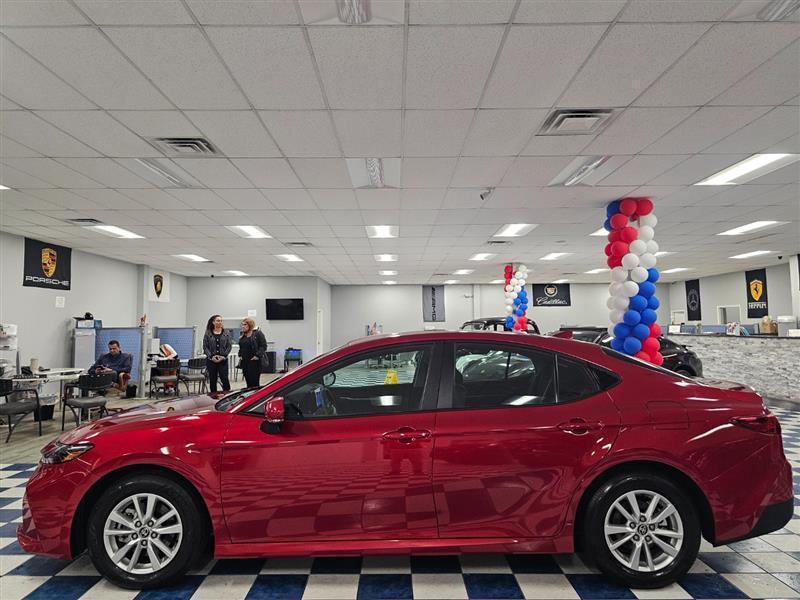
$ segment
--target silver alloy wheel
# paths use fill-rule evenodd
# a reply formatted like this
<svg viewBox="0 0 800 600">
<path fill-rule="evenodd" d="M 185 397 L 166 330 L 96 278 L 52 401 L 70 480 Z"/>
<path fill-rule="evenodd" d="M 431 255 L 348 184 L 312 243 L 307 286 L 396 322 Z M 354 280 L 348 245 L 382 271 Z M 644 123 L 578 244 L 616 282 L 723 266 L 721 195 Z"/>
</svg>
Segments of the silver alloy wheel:
<svg viewBox="0 0 800 600">
<path fill-rule="evenodd" d="M 164 568 L 174 557 L 180 548 L 183 536 L 182 522 L 179 514 L 171 502 L 156 494 L 146 493 L 137 493 L 120 501 L 109 514 L 104 524 L 103 537 L 105 549 L 112 562 L 122 570 L 134 574 L 152 574 Z"/>
<path fill-rule="evenodd" d="M 676 558 L 682 546 L 684 535 L 683 525 L 680 515 L 674 505 L 665 497 L 655 492 L 647 490 L 635 490 L 624 494 L 617 498 L 608 510 L 604 521 L 604 534 L 606 543 L 613 556 L 624 566 L 635 571 L 644 572 L 656 572 L 670 565 Z"/>
</svg>

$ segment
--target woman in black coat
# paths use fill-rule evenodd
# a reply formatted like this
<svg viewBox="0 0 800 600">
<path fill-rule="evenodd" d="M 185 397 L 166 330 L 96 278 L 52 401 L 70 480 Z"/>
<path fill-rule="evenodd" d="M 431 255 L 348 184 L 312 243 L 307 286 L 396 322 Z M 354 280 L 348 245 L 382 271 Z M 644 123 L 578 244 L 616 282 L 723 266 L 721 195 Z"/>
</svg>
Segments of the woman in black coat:
<svg viewBox="0 0 800 600">
<path fill-rule="evenodd" d="M 208 376 L 211 393 L 217 392 L 217 378 L 221 381 L 223 392 L 231 390 L 228 374 L 228 357 L 232 348 L 232 343 L 229 333 L 223 329 L 223 321 L 221 315 L 212 315 L 208 321 L 203 340 L 203 351 L 206 357 L 206 369 Z"/>
<path fill-rule="evenodd" d="M 239 343 L 239 355 L 243 372 L 247 387 L 258 387 L 260 378 L 262 361 L 266 357 L 267 346 L 266 339 L 262 331 L 256 328 L 255 321 L 251 318 L 245 318 L 241 324 L 241 333 Z"/>
</svg>

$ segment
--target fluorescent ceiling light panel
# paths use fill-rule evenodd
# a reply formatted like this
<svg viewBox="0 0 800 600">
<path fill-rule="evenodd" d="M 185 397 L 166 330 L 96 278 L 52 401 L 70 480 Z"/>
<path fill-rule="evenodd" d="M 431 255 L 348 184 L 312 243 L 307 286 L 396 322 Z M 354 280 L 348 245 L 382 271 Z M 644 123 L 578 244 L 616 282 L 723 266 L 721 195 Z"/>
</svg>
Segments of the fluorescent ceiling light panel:
<svg viewBox="0 0 800 600">
<path fill-rule="evenodd" d="M 398 274 L 398 271 L 394 270 L 381 270 L 380 272 L 379 270 L 379 275 L 384 276 L 394 276 Z"/>
<path fill-rule="evenodd" d="M 377 254 L 373 256 L 377 262 L 394 262 L 398 260 L 398 255 L 392 254 Z"/>
<path fill-rule="evenodd" d="M 455 271 L 451 274 L 456 275 L 468 275 L 474 272 L 474 269 L 460 269 Z"/>
<path fill-rule="evenodd" d="M 176 255 L 173 255 L 174 257 L 193 262 L 212 262 L 212 261 L 201 256 L 193 254 L 180 254 Z"/>
<path fill-rule="evenodd" d="M 559 252 L 553 252 L 555 253 L 550 253 L 540 258 L 539 260 L 550 261 L 556 260 L 562 257 L 569 255 L 573 253 Z"/>
<path fill-rule="evenodd" d="M 688 271 L 693 269 L 681 267 L 675 267 L 677 268 L 673 268 L 666 270 L 662 271 L 662 274 L 669 274 L 683 272 Z"/>
<path fill-rule="evenodd" d="M 570 281 L 569 279 L 560 279 L 553 281 L 550 283 L 557 284 L 561 284 L 566 283 Z"/>
<path fill-rule="evenodd" d="M 243 276 L 247 276 L 249 275 L 245 272 L 238 270 L 227 270 L 222 272 L 226 275 L 241 277 Z"/>
<path fill-rule="evenodd" d="M 392 225 L 369 225 L 365 227 L 369 238 L 397 238 L 399 235 L 399 227 Z"/>
<path fill-rule="evenodd" d="M 707 185 L 711 186 L 734 185 L 745 183 L 800 160 L 800 154 L 756 154 L 723 170 L 693 185 Z"/>
<path fill-rule="evenodd" d="M 741 254 L 729 257 L 732 259 L 745 259 L 768 254 L 772 254 L 772 251 L 762 250 L 757 250 L 759 251 L 754 251 Z"/>
<path fill-rule="evenodd" d="M 281 260 L 288 262 L 302 262 L 305 260 L 294 254 L 280 254 L 275 256 Z"/>
<path fill-rule="evenodd" d="M 609 233 L 605 228 L 601 228 L 596 231 L 590 234 L 590 236 L 598 236 L 598 237 L 602 236 L 604 237 L 608 235 Z"/>
<path fill-rule="evenodd" d="M 451 279 L 452 280 L 445 280 L 444 283 L 446 285 L 456 284 L 459 283 L 459 280 L 455 280 Z"/>
<path fill-rule="evenodd" d="M 536 224 L 507 224 L 500 228 L 492 237 L 520 237 L 526 235 L 539 225 Z"/>
<path fill-rule="evenodd" d="M 386 280 L 382 282 L 385 285 L 396 285 L 397 283 L 397 281 L 393 280 Z"/>
<path fill-rule="evenodd" d="M 566 166 L 547 186 L 571 186 L 576 185 L 582 181 L 608 161 L 612 157 L 605 155 L 597 155 L 593 156 L 581 156 L 577 157 Z"/>
<path fill-rule="evenodd" d="M 91 230 L 119 239 L 144 239 L 144 236 L 140 235 L 119 227 L 111 225 L 92 225 L 84 228 Z"/>
<path fill-rule="evenodd" d="M 489 253 L 477 253 L 468 259 L 471 261 L 486 261 L 494 258 L 497 254 Z"/>
<path fill-rule="evenodd" d="M 611 270 L 607 268 L 596 268 L 585 272 L 585 274 L 597 274 L 607 272 Z"/>
<path fill-rule="evenodd" d="M 502 279 L 496 279 L 489 282 L 491 284 L 504 284 L 506 280 Z"/>
<path fill-rule="evenodd" d="M 674 252 L 664 251 L 659 251 L 654 254 L 655 257 L 661 257 L 670 255 L 674 254 Z"/>
<path fill-rule="evenodd" d="M 227 229 L 242 237 L 250 239 L 257 239 L 272 238 L 269 234 L 259 227 L 251 225 L 235 225 L 231 226 L 226 226 Z"/>
<path fill-rule="evenodd" d="M 773 22 L 783 20 L 789 17 L 800 8 L 800 0 L 770 0 L 765 7 L 760 10 L 757 14 L 758 20 Z"/>
<path fill-rule="evenodd" d="M 719 235 L 734 236 L 741 235 L 768 228 L 778 225 L 782 225 L 786 222 L 772 221 L 757 221 L 716 234 Z"/>
<path fill-rule="evenodd" d="M 154 159 L 150 159 L 146 158 L 142 159 L 136 158 L 135 161 L 162 178 L 170 184 L 168 187 L 172 187 L 187 188 L 191 186 L 171 172 Z"/>
<path fill-rule="evenodd" d="M 0 191 L 7 190 L 11 189 L 10 188 L 1 184 L 0 185 Z"/>
</svg>

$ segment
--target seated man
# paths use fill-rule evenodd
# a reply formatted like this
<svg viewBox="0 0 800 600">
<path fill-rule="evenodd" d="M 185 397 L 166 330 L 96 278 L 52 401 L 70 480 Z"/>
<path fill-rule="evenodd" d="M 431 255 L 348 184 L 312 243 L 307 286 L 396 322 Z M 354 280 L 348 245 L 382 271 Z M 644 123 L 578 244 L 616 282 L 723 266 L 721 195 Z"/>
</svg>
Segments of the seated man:
<svg viewBox="0 0 800 600">
<path fill-rule="evenodd" d="M 132 363 L 132 355 L 128 353 L 122 353 L 118 340 L 110 340 L 108 346 L 109 352 L 100 356 L 95 363 L 89 370 L 89 374 L 96 374 L 113 373 L 119 389 L 124 390 L 131 375 Z"/>
</svg>

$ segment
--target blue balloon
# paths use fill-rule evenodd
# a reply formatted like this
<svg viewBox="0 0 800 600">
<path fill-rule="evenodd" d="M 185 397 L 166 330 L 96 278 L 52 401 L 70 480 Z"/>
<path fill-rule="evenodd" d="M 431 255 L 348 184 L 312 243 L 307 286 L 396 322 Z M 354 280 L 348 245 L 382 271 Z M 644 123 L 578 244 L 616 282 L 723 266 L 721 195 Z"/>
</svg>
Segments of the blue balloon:
<svg viewBox="0 0 800 600">
<path fill-rule="evenodd" d="M 646 339 L 650 334 L 650 330 L 648 326 L 642 323 L 638 323 L 632 330 L 632 336 L 640 340 Z"/>
<path fill-rule="evenodd" d="M 660 301 L 658 299 L 655 295 L 652 295 L 648 301 L 647 306 L 649 309 L 656 310 L 658 309 L 660 305 Z"/>
<path fill-rule="evenodd" d="M 510 316 L 507 316 L 505 322 L 505 326 L 509 329 L 513 328 L 514 320 L 513 316 L 508 315 Z"/>
<path fill-rule="evenodd" d="M 515 314 L 519 317 L 523 316 L 524 312 L 523 310 L 519 309 L 517 309 Z"/>
<path fill-rule="evenodd" d="M 613 330 L 614 336 L 623 339 L 631 335 L 631 328 L 627 325 L 623 323 L 619 323 L 614 326 Z"/>
<path fill-rule="evenodd" d="M 526 304 L 521 304 L 520 307 L 523 311 L 527 311 L 528 307 L 528 305 Z"/>
<path fill-rule="evenodd" d="M 660 277 L 660 273 L 655 267 L 651 267 L 653 268 L 648 269 L 648 277 L 647 281 L 654 283 L 658 281 Z"/>
<path fill-rule="evenodd" d="M 612 228 L 609 217 L 608 219 L 607 217 L 604 222 L 603 227 L 605 230 L 610 232 L 612 229 Z"/>
<path fill-rule="evenodd" d="M 638 324 L 642 319 L 642 315 L 637 311 L 628 309 L 623 316 L 623 322 L 627 325 L 632 327 Z"/>
<path fill-rule="evenodd" d="M 619 199 L 611 202 L 607 206 L 607 217 L 611 218 L 610 217 L 619 212 L 619 207 L 620 203 Z"/>
<path fill-rule="evenodd" d="M 641 316 L 641 322 L 645 324 L 645 325 L 649 325 L 657 321 L 657 315 L 655 311 L 649 308 L 642 311 Z"/>
<path fill-rule="evenodd" d="M 622 338 L 616 337 L 612 339 L 610 344 L 612 348 L 618 352 L 624 352 L 624 339 Z"/>
<path fill-rule="evenodd" d="M 513 300 L 514 304 L 518 306 L 519 305 L 522 303 L 522 300 L 519 296 Z"/>
<path fill-rule="evenodd" d="M 625 338 L 623 347 L 625 352 L 630 355 L 634 355 L 641 351 L 642 345 L 641 341 L 633 336 Z"/>
<path fill-rule="evenodd" d="M 640 312 L 645 309 L 648 305 L 648 299 L 641 295 L 636 295 L 631 298 L 629 302 L 629 309 L 634 310 Z"/>
<path fill-rule="evenodd" d="M 645 297 L 645 298 L 649 298 L 655 294 L 656 290 L 656 286 L 652 282 L 646 281 L 639 284 L 639 294 Z"/>
</svg>

